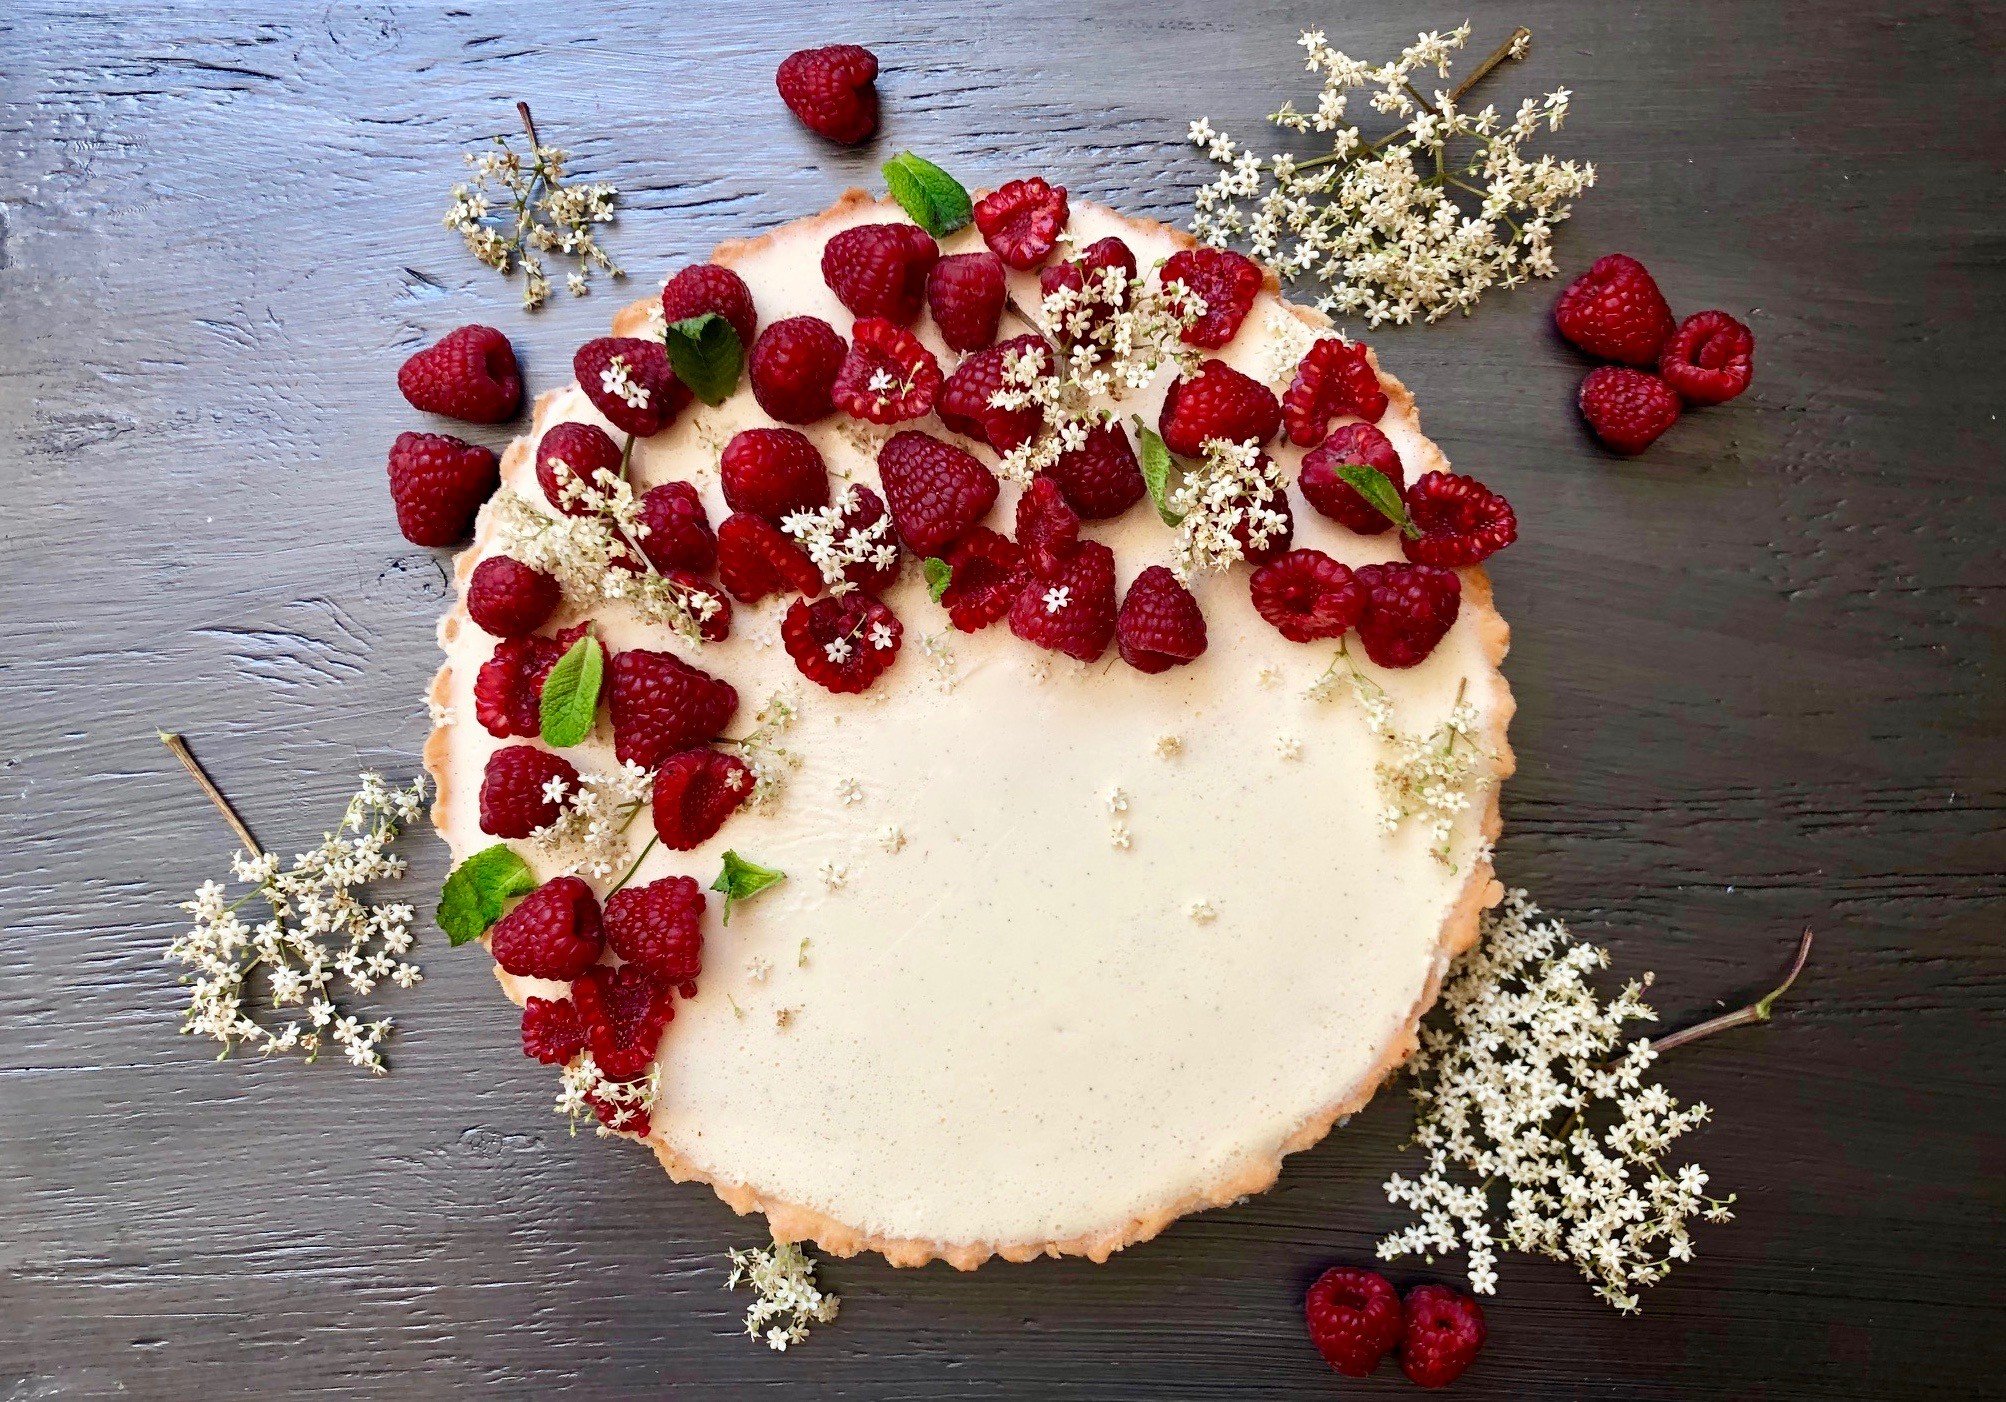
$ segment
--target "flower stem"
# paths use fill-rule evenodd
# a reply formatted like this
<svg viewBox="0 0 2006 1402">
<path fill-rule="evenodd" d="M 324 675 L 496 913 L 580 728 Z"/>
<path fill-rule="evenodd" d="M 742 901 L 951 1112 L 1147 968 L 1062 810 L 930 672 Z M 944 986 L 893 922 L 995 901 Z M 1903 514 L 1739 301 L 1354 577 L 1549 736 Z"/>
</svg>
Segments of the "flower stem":
<svg viewBox="0 0 2006 1402">
<path fill-rule="evenodd" d="M 660 841 L 660 836 L 657 834 L 652 837 L 620 880 L 605 893 L 607 899 L 625 887 L 638 871 L 643 861 Z"/>
<path fill-rule="evenodd" d="M 252 857 L 263 857 L 264 852 L 254 835 L 220 789 L 206 773 L 181 735 L 163 730 L 157 732 L 160 740 L 188 772 L 206 796 L 222 815 Z"/>
<path fill-rule="evenodd" d="M 518 100 L 515 105 L 522 125 L 531 143 L 533 151 L 541 145 L 533 120 L 530 108 L 526 101 Z"/>
<path fill-rule="evenodd" d="M 1753 1003 L 1670 1034 L 1652 1042 L 1654 1050 L 1661 1053 L 1737 1027 L 1771 1021 L 1775 1004 L 1792 986 L 1806 965 L 1813 946 L 1813 932 L 1807 927 L 1801 936 L 1793 961 L 1779 984 Z"/>
<path fill-rule="evenodd" d="M 1520 26 L 1508 38 L 1461 81 L 1449 94 L 1450 104 L 1458 104 L 1462 98 L 1500 64 L 1513 56 L 1513 52 L 1520 44 L 1531 40 L 1531 31 Z"/>
</svg>

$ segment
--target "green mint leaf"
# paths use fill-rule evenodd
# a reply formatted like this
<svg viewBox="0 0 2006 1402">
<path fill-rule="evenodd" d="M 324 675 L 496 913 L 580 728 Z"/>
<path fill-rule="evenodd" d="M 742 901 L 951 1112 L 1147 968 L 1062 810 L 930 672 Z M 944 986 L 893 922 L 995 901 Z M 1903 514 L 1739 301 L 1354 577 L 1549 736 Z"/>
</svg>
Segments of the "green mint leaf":
<svg viewBox="0 0 2006 1402">
<path fill-rule="evenodd" d="M 936 605 L 940 602 L 952 579 L 952 566 L 945 560 L 938 557 L 926 557 L 923 562 L 922 569 L 930 598 Z"/>
<path fill-rule="evenodd" d="M 543 741 L 554 748 L 566 748 L 580 743 L 593 729 L 604 672 L 604 652 L 595 637 L 588 633 L 572 645 L 547 675 L 540 697 L 540 728 Z"/>
<path fill-rule="evenodd" d="M 899 154 L 885 164 L 883 172 L 890 193 L 915 222 L 936 238 L 944 237 L 966 226 L 972 220 L 972 202 L 965 188 L 942 168 L 908 151 Z"/>
<path fill-rule="evenodd" d="M 1383 472 L 1369 465 L 1355 464 L 1341 464 L 1334 469 L 1342 479 L 1351 486 L 1374 508 L 1390 520 L 1411 538 L 1418 538 L 1421 533 L 1408 515 L 1400 492 Z"/>
<path fill-rule="evenodd" d="M 665 328 L 664 339 L 671 366 L 679 380 L 707 405 L 720 405 L 735 391 L 745 364 L 745 349 L 731 323 L 715 312 L 706 312 L 699 316 L 672 323 Z"/>
<path fill-rule="evenodd" d="M 528 863 L 504 843 L 497 843 L 479 851 L 454 868 L 446 880 L 437 909 L 437 921 L 454 948 L 480 937 L 503 915 L 507 901 L 529 893 L 537 884 Z"/>
<path fill-rule="evenodd" d="M 1181 524 L 1182 516 L 1167 505 L 1173 462 L 1168 449 L 1160 435 L 1145 425 L 1138 415 L 1133 420 L 1138 435 L 1140 467 L 1151 499 L 1162 521 L 1170 527 Z"/>
<path fill-rule="evenodd" d="M 732 849 L 723 854 L 721 872 L 709 889 L 725 894 L 725 899 L 721 919 L 727 925 L 735 902 L 749 899 L 784 879 L 786 874 L 779 870 L 760 866 L 741 857 Z"/>
</svg>

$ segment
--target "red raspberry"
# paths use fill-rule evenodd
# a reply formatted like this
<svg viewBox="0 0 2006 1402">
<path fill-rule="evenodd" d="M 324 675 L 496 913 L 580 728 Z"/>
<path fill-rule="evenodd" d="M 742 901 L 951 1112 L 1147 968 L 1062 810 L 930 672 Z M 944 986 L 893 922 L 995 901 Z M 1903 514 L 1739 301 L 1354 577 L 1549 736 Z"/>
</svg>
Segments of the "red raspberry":
<svg viewBox="0 0 2006 1402">
<path fill-rule="evenodd" d="M 1366 592 L 1349 568 L 1319 550 L 1303 549 L 1290 552 L 1254 571 L 1250 581 L 1251 598 L 1257 612 L 1287 639 L 1298 643 L 1341 636 L 1357 623 L 1366 606 Z"/>
<path fill-rule="evenodd" d="M 400 531 L 411 543 L 422 546 L 446 546 L 464 538 L 480 508 L 499 483 L 499 463 L 492 450 L 446 435 L 406 432 L 399 435 L 389 451 L 387 469 L 391 494 Z"/>
<path fill-rule="evenodd" d="M 733 613 L 731 600 L 721 588 L 693 571 L 675 568 L 661 571 L 665 578 L 680 591 L 685 603 L 694 611 L 702 599 L 712 600 L 715 606 L 699 625 L 699 637 L 706 642 L 720 642 L 729 637 Z"/>
<path fill-rule="evenodd" d="M 926 290 L 929 310 L 947 346 L 963 353 L 987 347 L 995 341 L 1007 292 L 1004 267 L 993 253 L 982 251 L 942 257 L 928 276 Z"/>
<path fill-rule="evenodd" d="M 565 981 L 575 979 L 595 962 L 604 943 L 600 905 L 588 884 L 574 876 L 561 876 L 537 886 L 491 928 L 489 941 L 490 953 L 505 971 L 518 976 Z"/>
<path fill-rule="evenodd" d="M 1371 424 L 1355 423 L 1339 426 L 1317 447 L 1303 457 L 1297 483 L 1309 504 L 1321 514 L 1359 534 L 1375 536 L 1391 528 L 1394 522 L 1370 503 L 1335 470 L 1341 465 L 1371 466 L 1384 474 L 1397 492 L 1405 488 L 1404 468 L 1396 450 L 1385 434 Z"/>
<path fill-rule="evenodd" d="M 1625 254 L 1614 254 L 1603 257 L 1562 292 L 1555 306 L 1554 319 L 1558 332 L 1580 349 L 1599 358 L 1645 367 L 1653 365 L 1674 328 L 1672 314 L 1657 284 L 1641 263 Z"/>
<path fill-rule="evenodd" d="M 953 572 L 940 600 L 954 626 L 960 631 L 974 633 L 1003 618 L 1030 577 L 1023 551 L 1014 541 L 980 525 L 965 533 L 949 550 L 945 557 Z"/>
<path fill-rule="evenodd" d="M 1204 652 L 1208 642 L 1205 621 L 1196 599 L 1165 566 L 1149 566 L 1132 582 L 1117 615 L 1116 636 L 1120 657 L 1138 670 L 1152 675 L 1191 661 Z"/>
<path fill-rule="evenodd" d="M 1043 426 L 1042 412 L 1034 406 L 1000 410 L 991 401 L 1005 386 L 1006 360 L 1038 352 L 1048 368 L 1052 362 L 1049 348 L 1040 336 L 1023 334 L 966 357 L 943 384 L 934 407 L 946 428 L 982 442 L 1003 454 L 1034 438 Z"/>
<path fill-rule="evenodd" d="M 786 428 L 748 429 L 735 434 L 722 453 L 720 473 L 725 502 L 736 512 L 750 512 L 776 522 L 792 512 L 826 506 L 831 498 L 828 477 L 822 456 L 809 439 L 797 430 Z"/>
<path fill-rule="evenodd" d="M 572 998 L 586 1027 L 587 1045 L 597 1066 L 608 1078 L 620 1082 L 645 1076 L 656 1056 L 664 1030 L 673 1016 L 671 989 L 635 964 L 616 969 L 599 965 L 586 970 L 573 986 Z"/>
<path fill-rule="evenodd" d="M 748 766 L 735 756 L 707 748 L 693 748 L 673 755 L 661 766 L 654 783 L 652 815 L 655 829 L 665 846 L 678 851 L 691 851 L 716 834 L 726 820 L 749 799 L 755 782 Z"/>
<path fill-rule="evenodd" d="M 1080 519 L 1056 483 L 1041 475 L 1020 496 L 1015 513 L 1015 536 L 1033 573 L 1045 574 L 1055 573 L 1072 554 L 1079 540 Z"/>
<path fill-rule="evenodd" d="M 1304 1301 L 1305 1326 L 1312 1342 L 1331 1368 L 1347 1376 L 1368 1376 L 1400 1341 L 1403 1330 L 1402 1304 L 1393 1286 L 1379 1273 L 1357 1268 L 1335 1267 L 1325 1271 L 1310 1287 Z"/>
<path fill-rule="evenodd" d="M 479 826 L 483 832 L 505 839 L 521 839 L 558 820 L 563 803 L 551 799 L 546 791 L 552 780 L 560 781 L 565 796 L 577 791 L 579 775 L 574 767 L 562 757 L 530 745 L 508 745 L 494 751 L 487 760 L 479 800 Z"/>
<path fill-rule="evenodd" d="M 1129 435 L 1119 423 L 1111 421 L 1089 429 L 1084 446 L 1064 451 L 1047 472 L 1082 519 L 1097 520 L 1116 518 L 1146 494 L 1146 487 Z"/>
<path fill-rule="evenodd" d="M 776 72 L 776 85 L 785 104 L 802 123 L 820 136 L 847 145 L 861 144 L 877 131 L 880 102 L 874 84 L 879 62 L 870 50 L 851 43 L 794 52 L 782 61 Z"/>
<path fill-rule="evenodd" d="M 717 313 L 733 326 L 742 347 L 749 349 L 754 343 L 757 326 L 757 315 L 750 289 L 738 273 L 719 264 L 690 264 L 665 282 L 661 295 L 662 306 L 665 322 L 670 325 L 708 313 Z"/>
<path fill-rule="evenodd" d="M 1291 442 L 1308 448 L 1322 442 L 1333 415 L 1351 415 L 1370 423 L 1379 421 L 1389 404 L 1363 344 L 1327 337 L 1314 343 L 1304 356 L 1283 399 L 1283 413 Z"/>
<path fill-rule="evenodd" d="M 624 961 L 638 965 L 670 986 L 691 984 L 701 973 L 705 895 L 693 878 L 676 875 L 638 886 L 624 887 L 607 898 L 603 912 L 607 943 Z"/>
<path fill-rule="evenodd" d="M 778 321 L 762 332 L 752 347 L 747 370 L 756 401 L 769 416 L 784 423 L 801 424 L 816 422 L 834 410 L 831 390 L 848 350 L 842 337 L 826 322 L 817 317 L 803 316 Z"/>
<path fill-rule="evenodd" d="M 525 1002 L 521 1023 L 521 1038 L 524 1054 L 544 1064 L 564 1065 L 585 1048 L 586 1030 L 573 1001 L 568 998 L 553 1000 L 530 996 Z"/>
<path fill-rule="evenodd" d="M 578 517 L 589 514 L 585 507 L 565 490 L 572 482 L 602 490 L 598 475 L 602 470 L 618 477 L 622 471 L 622 449 L 598 426 L 568 421 L 551 427 L 537 444 L 536 477 L 547 501 L 560 512 Z"/>
<path fill-rule="evenodd" d="M 968 452 L 927 434 L 909 429 L 894 435 L 879 452 L 878 464 L 884 492 L 897 531 L 909 549 L 922 556 L 937 555 L 990 511 L 999 492 L 995 476 Z"/>
<path fill-rule="evenodd" d="M 1400 1351 L 1401 1368 L 1410 1380 L 1428 1389 L 1448 1386 L 1465 1372 L 1482 1348 L 1487 1334 L 1483 1312 L 1474 1299 L 1441 1285 L 1425 1284 L 1410 1290 L 1405 1299 Z"/>
<path fill-rule="evenodd" d="M 1507 501 L 1473 478 L 1442 472 L 1426 473 L 1405 491 L 1405 502 L 1411 519 L 1422 534 L 1416 538 L 1403 536 L 1400 543 L 1407 558 L 1418 563 L 1453 568 L 1475 565 L 1515 541 L 1517 533 L 1515 514 Z"/>
<path fill-rule="evenodd" d="M 882 592 L 898 579 L 901 555 L 894 528 L 888 527 L 881 538 L 881 543 L 867 559 L 850 563 L 844 567 L 842 577 L 851 586 L 872 593 Z M 841 535 L 845 538 L 864 534 L 886 518 L 887 510 L 883 498 L 874 490 L 860 483 L 852 483 L 844 491 Z"/>
<path fill-rule="evenodd" d="M 540 699 L 544 681 L 559 659 L 586 633 L 589 623 L 581 623 L 552 637 L 533 636 L 505 640 L 497 644 L 489 660 L 480 667 L 474 686 L 476 717 L 487 731 L 498 738 L 539 736 L 541 728 Z"/>
<path fill-rule="evenodd" d="M 1062 289 L 1084 294 L 1090 283 L 1098 294 L 1106 268 L 1119 269 L 1125 281 L 1136 277 L 1137 263 L 1133 250 L 1119 237 L 1107 236 L 1093 243 L 1076 258 L 1045 267 L 1040 274 L 1040 289 L 1042 297 L 1049 297 Z M 1076 339 L 1083 339 L 1112 318 L 1115 308 L 1098 295 L 1079 313 L 1085 320 Z M 1075 330 L 1069 313 L 1066 329 L 1069 334 Z"/>
<path fill-rule="evenodd" d="M 835 403 L 851 416 L 881 425 L 922 417 L 931 410 L 942 383 L 941 369 L 931 351 L 911 332 L 881 317 L 864 317 L 854 324 L 851 345 L 830 392 Z"/>
<path fill-rule="evenodd" d="M 469 325 L 454 330 L 437 343 L 410 356 L 398 371 L 398 389 L 414 408 L 474 423 L 499 423 L 514 416 L 520 405 L 523 385 L 515 356 L 506 335 L 491 326 Z"/>
<path fill-rule="evenodd" d="M 717 528 L 718 577 L 726 589 L 741 602 L 755 603 L 775 593 L 793 591 L 813 596 L 824 586 L 820 570 L 798 544 L 763 517 L 741 512 L 726 518 Z"/>
<path fill-rule="evenodd" d="M 590 1106 L 602 1125 L 611 1133 L 646 1137 L 652 1130 L 652 1113 L 642 1105 L 619 1103 L 596 1091 L 586 1091 L 582 1099 Z"/>
<path fill-rule="evenodd" d="M 1159 273 L 1162 283 L 1179 282 L 1205 302 L 1205 312 L 1180 335 L 1185 343 L 1206 348 L 1220 348 L 1233 339 L 1266 281 L 1260 265 L 1239 252 L 1208 247 L 1182 250 L 1168 258 Z"/>
<path fill-rule="evenodd" d="M 1099 658 L 1115 635 L 1117 614 L 1114 557 L 1107 547 L 1095 541 L 1082 541 L 1055 573 L 1034 575 L 1014 602 L 1008 618 L 1012 632 L 1030 642 L 1090 663 Z"/>
<path fill-rule="evenodd" d="M 1617 366 L 1601 366 L 1589 372 L 1580 386 L 1578 401 L 1580 411 L 1597 438 L 1615 452 L 1630 456 L 1642 452 L 1676 422 L 1683 411 L 1679 396 L 1665 380 L 1643 371 Z"/>
<path fill-rule="evenodd" d="M 671 424 L 692 398 L 690 391 L 675 377 L 662 342 L 630 338 L 604 337 L 587 342 L 575 353 L 573 367 L 579 386 L 602 415 L 617 428 L 636 437 L 649 437 Z"/>
<path fill-rule="evenodd" d="M 663 573 L 680 570 L 705 575 L 717 566 L 717 541 L 698 491 L 687 481 L 673 480 L 654 487 L 641 496 L 638 506 L 640 521 L 646 530 L 637 543 L 649 562 Z"/>
<path fill-rule="evenodd" d="M 889 608 L 872 595 L 857 592 L 810 602 L 799 598 L 789 608 L 782 624 L 782 641 L 801 672 L 819 685 L 834 693 L 862 693 L 894 663 L 902 642 L 902 625 Z"/>
<path fill-rule="evenodd" d="M 1171 452 L 1187 457 L 1201 457 L 1205 441 L 1216 438 L 1240 443 L 1252 439 L 1264 444 L 1274 438 L 1281 422 L 1281 406 L 1266 386 L 1216 359 L 1207 359 L 1192 377 L 1172 382 L 1159 417 L 1159 432 Z"/>
<path fill-rule="evenodd" d="M 1748 327 L 1724 312 L 1714 310 L 1698 313 L 1683 321 L 1664 346 L 1658 362 L 1659 374 L 1692 406 L 1710 406 L 1731 400 L 1746 390 L 1752 378 L 1753 337 Z"/>
<path fill-rule="evenodd" d="M 825 246 L 820 260 L 824 282 L 833 290 L 839 301 L 857 317 L 880 317 L 908 325 L 921 313 L 927 278 L 939 255 L 938 245 L 923 229 L 905 223 L 882 223 L 854 226 L 835 234 Z"/>
<path fill-rule="evenodd" d="M 739 695 L 733 686 L 665 652 L 631 649 L 617 654 L 610 663 L 609 702 L 617 758 L 653 770 L 674 753 L 707 742 L 722 733 L 737 711 Z"/>
<path fill-rule="evenodd" d="M 989 248 L 1009 266 L 1023 271 L 1036 267 L 1049 257 L 1069 219 L 1066 188 L 1050 186 L 1041 176 L 1010 181 L 974 205 L 974 220 Z"/>
<path fill-rule="evenodd" d="M 1452 570 L 1426 565 L 1393 563 L 1362 566 L 1354 575 L 1366 594 L 1366 606 L 1355 627 L 1368 656 L 1377 665 L 1390 668 L 1410 668 L 1428 657 L 1459 616 L 1461 584 Z"/>
<path fill-rule="evenodd" d="M 466 595 L 467 610 L 474 623 L 490 634 L 502 638 L 524 637 L 542 626 L 561 603 L 561 591 L 553 576 L 506 556 L 492 556 L 479 562 L 469 580 Z"/>
<path fill-rule="evenodd" d="M 1262 504 L 1263 512 L 1280 516 L 1280 528 L 1271 530 L 1259 544 L 1255 544 L 1252 520 L 1245 516 L 1233 526 L 1231 533 L 1241 547 L 1243 558 L 1252 564 L 1261 565 L 1277 559 L 1292 547 L 1294 522 L 1292 507 L 1285 489 L 1279 489 Z"/>
</svg>

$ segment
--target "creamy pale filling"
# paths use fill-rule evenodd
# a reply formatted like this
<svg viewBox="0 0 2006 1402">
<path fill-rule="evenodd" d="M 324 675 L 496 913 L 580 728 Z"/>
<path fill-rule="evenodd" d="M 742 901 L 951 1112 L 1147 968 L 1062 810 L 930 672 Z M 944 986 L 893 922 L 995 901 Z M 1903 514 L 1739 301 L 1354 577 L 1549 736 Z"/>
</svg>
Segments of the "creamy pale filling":
<svg viewBox="0 0 2006 1402">
<path fill-rule="evenodd" d="M 786 881 L 709 927 L 700 996 L 680 1006 L 662 1046 L 655 1135 L 693 1172 L 819 1213 L 866 1236 L 959 1245 L 1057 1242 L 1104 1234 L 1205 1195 L 1371 1084 L 1437 971 L 1444 927 L 1479 866 L 1481 796 L 1456 827 L 1446 866 L 1414 823 L 1382 833 L 1374 768 L 1388 753 L 1343 687 L 1323 702 L 1305 695 L 1336 649 L 1287 643 L 1252 610 L 1245 567 L 1197 581 L 1211 645 L 1197 664 L 1146 677 L 1114 658 L 1085 668 L 1014 638 L 1002 624 L 973 637 L 953 631 L 911 567 L 886 597 L 906 628 L 897 665 L 864 697 L 833 697 L 799 675 L 777 638 L 782 601 L 741 609 L 730 641 L 695 652 L 619 613 L 596 619 L 609 646 L 672 648 L 736 684 L 743 700 L 737 733 L 772 692 L 795 693 L 800 717 L 783 742 L 800 758 L 770 814 L 740 813 L 696 853 L 652 853 L 637 880 L 684 872 L 708 884 L 726 847 L 787 873 Z M 459 615 L 444 627 L 451 671 L 442 817 L 456 858 L 486 845 L 474 799 L 493 740 L 473 718 L 472 683 L 493 642 Z M 1468 609 L 1434 656 L 1410 672 L 1373 671 L 1404 730 L 1431 729 L 1465 680 L 1488 725 L 1509 702 Z M 743 390 L 720 409 L 698 407 L 634 453 L 639 484 L 688 477 L 722 520 L 716 454 L 733 431 L 767 422 Z M 847 333 L 851 319 L 819 279 L 820 224 L 737 255 L 764 323 L 814 313 Z M 1223 358 L 1281 390 L 1307 333 L 1282 304 L 1266 295 Z M 1172 535 L 1146 503 L 1088 532 L 1115 549 L 1121 585 L 1170 555 Z M 1296 497 L 1296 540 L 1354 565 L 1399 558 L 1393 536 L 1359 537 L 1309 511 Z M 836 476 L 878 485 L 871 438 L 839 416 L 807 429 Z M 1092 206 L 1074 206 L 1079 243 L 1119 231 L 1148 266 L 1175 245 Z M 1383 425 L 1413 474 L 1440 463 L 1402 396 Z M 600 418 L 575 387 L 546 404 L 535 425 Z M 612 766 L 609 726 L 571 756 L 581 768 Z M 509 484 L 538 500 L 530 455 L 515 454 Z M 1122 405 L 1154 424 L 1163 383 Z M 1008 532 L 1016 490 L 1007 485 L 989 524 Z M 1035 278 L 1013 276 L 1015 298 L 1036 308 Z M 972 229 L 948 241 L 949 252 L 979 246 Z M 1300 453 L 1279 449 L 1292 480 Z M 840 222 L 888 217 L 866 208 Z"/>
</svg>

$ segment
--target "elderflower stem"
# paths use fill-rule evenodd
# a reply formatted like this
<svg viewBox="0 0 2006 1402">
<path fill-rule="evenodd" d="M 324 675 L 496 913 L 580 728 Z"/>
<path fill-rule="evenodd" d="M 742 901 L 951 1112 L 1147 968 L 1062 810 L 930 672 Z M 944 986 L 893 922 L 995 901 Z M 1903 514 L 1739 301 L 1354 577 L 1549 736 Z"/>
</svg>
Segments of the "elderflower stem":
<svg viewBox="0 0 2006 1402">
<path fill-rule="evenodd" d="M 660 841 L 659 833 L 651 838 L 619 881 L 605 893 L 605 899 L 609 899 L 628 884 L 638 871 L 642 863 Z"/>
<path fill-rule="evenodd" d="M 535 127 L 530 108 L 526 101 L 518 100 L 515 105 L 522 125 L 534 151 L 542 145 Z"/>
<path fill-rule="evenodd" d="M 1514 56 L 1514 50 L 1531 40 L 1531 30 L 1521 26 L 1462 80 L 1449 94 L 1451 105 L 1456 104 L 1486 76 L 1503 62 Z"/>
<path fill-rule="evenodd" d="M 264 857 L 264 851 L 247 825 L 212 779 L 206 773 L 181 735 L 161 730 L 156 733 L 163 744 L 177 759 L 224 818 L 250 855 L 255 858 Z"/>
<path fill-rule="evenodd" d="M 1532 38 L 1530 30 L 1520 26 L 1456 86 L 1448 95 L 1450 106 L 1459 105 L 1462 98 L 1503 62 L 1513 57 L 1513 49 Z M 1351 152 L 1332 153 L 1295 162 L 1295 169 L 1301 170 L 1360 159 L 1376 153 L 1408 132 L 1408 127 L 1404 125 L 1382 137 Z M 1423 96 L 1408 83 L 1401 84 L 1417 99 L 1423 109 L 1438 116 L 1442 115 L 1434 104 Z"/>
<path fill-rule="evenodd" d="M 1661 1053 L 1737 1027 L 1771 1021 L 1775 1004 L 1792 986 L 1806 965 L 1813 946 L 1813 932 L 1807 927 L 1802 934 L 1793 961 L 1779 984 L 1754 1003 L 1652 1041 L 1653 1050 Z"/>
</svg>

